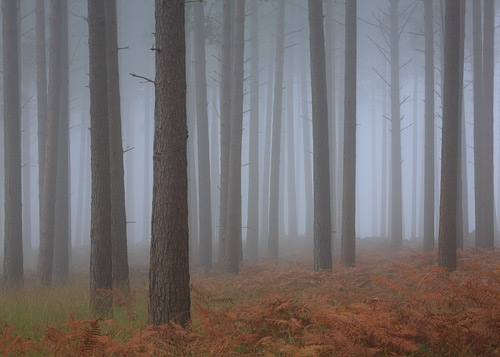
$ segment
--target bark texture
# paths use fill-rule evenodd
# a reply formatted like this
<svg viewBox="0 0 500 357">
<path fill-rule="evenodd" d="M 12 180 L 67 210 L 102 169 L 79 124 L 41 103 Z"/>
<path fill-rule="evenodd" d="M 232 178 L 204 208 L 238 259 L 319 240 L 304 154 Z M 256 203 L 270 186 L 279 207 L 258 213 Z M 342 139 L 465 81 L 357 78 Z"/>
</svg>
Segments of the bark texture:
<svg viewBox="0 0 500 357">
<path fill-rule="evenodd" d="M 331 239 L 330 186 L 328 130 L 328 118 L 327 97 L 325 52 L 322 1 L 308 0 L 310 40 L 310 53 L 312 108 L 313 138 L 313 171 L 314 193 L 314 270 L 331 270 L 332 266 Z"/>
<path fill-rule="evenodd" d="M 173 321 L 183 326 L 190 322 L 189 247 L 187 184 L 187 138 L 185 37 L 184 0 L 165 1 L 156 0 L 155 5 L 156 65 L 155 110 L 153 198 L 149 288 L 149 314 L 150 324 L 159 325 Z"/>
</svg>

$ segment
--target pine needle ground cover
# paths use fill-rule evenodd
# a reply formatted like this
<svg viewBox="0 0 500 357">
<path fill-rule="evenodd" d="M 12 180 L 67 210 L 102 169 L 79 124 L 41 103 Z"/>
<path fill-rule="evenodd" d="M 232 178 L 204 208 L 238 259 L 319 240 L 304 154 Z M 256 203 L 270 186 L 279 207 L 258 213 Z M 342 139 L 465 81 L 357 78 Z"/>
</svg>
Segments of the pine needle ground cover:
<svg viewBox="0 0 500 357">
<path fill-rule="evenodd" d="M 452 273 L 435 267 L 435 253 L 425 255 L 406 250 L 390 255 L 380 252 L 360 253 L 357 268 L 343 268 L 336 259 L 332 273 L 311 271 L 312 262 L 307 260 L 281 261 L 280 265 L 243 263 L 239 276 L 224 277 L 216 272 L 206 277 L 194 267 L 192 275 L 192 299 L 193 323 L 187 330 L 175 325 L 156 328 L 147 325 L 147 267 L 136 267 L 131 273 L 133 294 L 126 296 L 118 291 L 107 291 L 115 300 L 114 319 L 105 321 L 91 317 L 88 312 L 88 280 L 84 273 L 74 272 L 68 285 L 41 292 L 35 290 L 33 281 L 28 278 L 24 291 L 8 295 L 0 295 L 0 355 L 88 355 L 97 356 L 118 355 L 130 356 L 145 355 L 197 356 L 202 355 L 227 356 L 245 355 L 258 356 L 382 356 L 386 355 L 431 356 L 495 356 L 500 354 L 500 252 L 469 251 L 459 254 L 459 269 Z"/>
</svg>

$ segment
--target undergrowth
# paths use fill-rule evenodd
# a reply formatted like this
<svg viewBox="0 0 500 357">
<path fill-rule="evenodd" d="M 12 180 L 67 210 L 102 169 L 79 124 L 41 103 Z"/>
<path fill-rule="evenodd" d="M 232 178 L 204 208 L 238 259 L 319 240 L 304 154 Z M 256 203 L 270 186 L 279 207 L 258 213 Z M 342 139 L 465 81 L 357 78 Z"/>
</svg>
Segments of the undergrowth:
<svg viewBox="0 0 500 357">
<path fill-rule="evenodd" d="M 206 355 L 223 356 L 243 355 L 262 356 L 368 356 L 372 355 L 445 356 L 495 356 L 500 354 L 500 252 L 469 251 L 459 254 L 459 269 L 453 273 L 434 267 L 435 253 L 425 255 L 404 251 L 390 255 L 360 253 L 357 268 L 344 268 L 335 260 L 333 272 L 312 272 L 310 261 L 284 261 L 279 265 L 242 263 L 240 275 L 226 277 L 216 272 L 207 276 L 194 270 L 192 276 L 192 325 L 184 329 L 175 325 L 157 327 L 147 326 L 147 288 L 144 277 L 148 273 L 145 267 L 135 269 L 136 282 L 132 284 L 134 293 L 127 296 L 117 291 L 108 291 L 115 301 L 114 320 L 91 319 L 87 312 L 88 294 L 86 276 L 76 274 L 67 286 L 50 290 L 37 295 L 29 286 L 15 296 L 0 295 L 0 355 L 61 355 L 125 356 L 150 355 L 192 356 Z"/>
</svg>

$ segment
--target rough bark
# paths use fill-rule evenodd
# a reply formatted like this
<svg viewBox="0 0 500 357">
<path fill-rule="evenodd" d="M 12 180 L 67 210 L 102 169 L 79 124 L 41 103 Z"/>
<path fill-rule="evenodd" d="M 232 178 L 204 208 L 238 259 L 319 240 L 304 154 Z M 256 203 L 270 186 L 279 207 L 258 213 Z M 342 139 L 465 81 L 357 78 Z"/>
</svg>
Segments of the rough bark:
<svg viewBox="0 0 500 357">
<path fill-rule="evenodd" d="M 279 232 L 279 214 L 280 166 L 281 132 L 282 101 L 283 83 L 284 47 L 284 30 L 285 0 L 278 0 L 277 9 L 275 67 L 273 117 L 272 129 L 271 152 L 269 210 L 269 222 L 268 254 L 276 263 L 278 258 Z"/>
<path fill-rule="evenodd" d="M 16 0 L 3 0 L 3 19 L 2 23 L 3 41 L 3 63 L 4 127 L 4 154 L 5 176 L 5 223 L 3 277 L 4 289 L 8 290 L 21 286 L 23 282 L 23 253 L 22 230 L 22 209 L 21 204 L 22 200 L 21 163 L 21 128 L 19 64 L 18 21 L 18 9 Z"/>
<path fill-rule="evenodd" d="M 199 255 L 200 263 L 206 273 L 210 271 L 212 267 L 212 233 L 211 194 L 210 163 L 210 155 L 208 125 L 207 100 L 206 62 L 205 55 L 205 30 L 204 3 L 193 3 L 194 19 L 194 46 L 195 68 L 196 100 L 197 134 L 198 178 L 198 191 L 199 197 L 198 201 L 199 213 Z"/>
<path fill-rule="evenodd" d="M 68 94 L 69 88 L 69 53 L 68 30 L 68 17 L 67 0 L 61 0 L 61 76 L 59 132 L 58 139 L 58 157 L 56 185 L 56 196 L 54 242 L 54 257 L 53 272 L 54 280 L 61 284 L 66 284 L 69 271 L 70 249 L 71 244 L 70 209 L 70 145 L 69 141 L 70 135 L 69 98 Z"/>
<path fill-rule="evenodd" d="M 122 125 L 120 105 L 119 68 L 117 22 L 116 0 L 104 0 L 105 8 L 106 34 L 106 48 L 108 96 L 108 112 L 110 159 L 111 217 L 112 255 L 112 263 L 113 285 L 125 292 L 130 291 L 127 241 L 124 172 L 122 138 Z"/>
<path fill-rule="evenodd" d="M 464 231 L 464 210 L 463 203 L 464 199 L 463 188 L 464 176 L 463 159 L 464 151 L 462 147 L 465 139 L 465 133 L 463 129 L 464 124 L 463 107 L 463 97 L 464 55 L 465 33 L 465 0 L 460 0 L 460 32 L 459 55 L 459 60 L 458 99 L 458 112 L 459 124 L 457 130 L 457 201 L 457 216 L 456 220 L 457 224 L 456 233 L 456 245 L 458 249 L 463 249 Z"/>
<path fill-rule="evenodd" d="M 88 0 L 89 55 L 90 86 L 91 146 L 91 173 L 92 177 L 91 216 L 91 244 L 90 267 L 90 310 L 95 316 L 108 317 L 112 315 L 112 299 L 100 293 L 100 289 L 112 289 L 112 253 L 110 175 L 109 125 L 108 120 L 108 90 L 107 79 L 106 37 L 104 3 L 100 0 Z"/>
<path fill-rule="evenodd" d="M 356 165 L 356 80 L 357 76 L 356 69 L 356 60 L 357 46 L 356 41 L 357 35 L 356 20 L 357 0 L 346 1 L 345 62 L 344 120 L 344 137 L 343 190 L 342 221 L 341 261 L 344 266 L 355 266 L 355 211 L 356 203 L 355 199 Z"/>
<path fill-rule="evenodd" d="M 230 115 L 231 119 L 230 130 L 230 147 L 228 181 L 227 228 L 226 263 L 225 270 L 228 273 L 237 274 L 239 270 L 239 266 L 242 246 L 241 236 L 241 223 L 242 219 L 241 208 L 241 161 L 243 106 L 244 44 L 245 0 L 240 0 L 234 4 L 234 24 L 233 33 L 231 95 Z"/>
<path fill-rule="evenodd" d="M 47 133 L 45 149 L 44 179 L 44 185 L 42 193 L 42 205 L 40 228 L 40 244 L 38 258 L 37 276 L 38 284 L 42 287 L 46 287 L 50 286 L 52 279 L 53 260 L 54 250 L 54 237 L 56 189 L 56 183 L 58 160 L 58 142 L 60 109 L 61 71 L 61 1 L 53 0 L 50 3 L 50 39 L 49 62 L 48 105 L 48 112 Z"/>
<path fill-rule="evenodd" d="M 224 0 L 222 7 L 222 37 L 221 60 L 221 83 L 220 106 L 220 144 L 221 152 L 220 156 L 221 164 L 220 189 L 219 235 L 218 256 L 218 263 L 225 266 L 227 234 L 226 230 L 227 226 L 227 217 L 228 183 L 229 161 L 230 129 L 230 104 L 231 82 L 231 34 L 233 17 L 232 4 L 231 0 Z"/>
<path fill-rule="evenodd" d="M 332 266 L 331 243 L 330 185 L 328 130 L 328 118 L 325 55 L 322 2 L 315 0 L 308 0 L 309 17 L 310 45 L 310 54 L 312 109 L 313 135 L 314 209 L 314 270 L 331 270 Z"/>
<path fill-rule="evenodd" d="M 456 270 L 456 205 L 458 144 L 459 110 L 459 58 L 460 2 L 455 0 L 446 0 L 445 35 L 443 99 L 443 126 L 442 143 L 440 213 L 438 259 L 438 265 L 452 270 Z"/>
<path fill-rule="evenodd" d="M 434 160 L 434 127 L 435 123 L 434 114 L 434 44 L 433 21 L 433 0 L 424 0 L 424 7 L 425 31 L 425 108 L 424 163 L 424 224 L 423 247 L 424 252 L 432 250 L 434 246 L 434 228 L 435 224 L 434 219 L 434 194 L 435 181 Z"/>
<path fill-rule="evenodd" d="M 151 248 L 149 282 L 149 314 L 150 324 L 159 325 L 173 321 L 184 326 L 190 321 L 189 252 L 187 181 L 187 137 L 186 98 L 186 81 L 184 0 L 165 1 L 156 0 L 155 5 L 156 63 L 155 110 L 153 199 Z"/>
</svg>

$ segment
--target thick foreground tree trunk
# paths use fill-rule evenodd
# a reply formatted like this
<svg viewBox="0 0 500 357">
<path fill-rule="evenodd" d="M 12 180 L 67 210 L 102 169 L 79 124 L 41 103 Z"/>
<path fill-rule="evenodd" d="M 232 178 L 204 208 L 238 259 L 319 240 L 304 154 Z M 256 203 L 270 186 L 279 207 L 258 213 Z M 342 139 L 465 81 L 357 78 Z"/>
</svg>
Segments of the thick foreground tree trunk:
<svg viewBox="0 0 500 357">
<path fill-rule="evenodd" d="M 156 0 L 155 5 L 156 64 L 155 111 L 154 156 L 152 226 L 149 280 L 149 319 L 151 324 L 158 325 L 173 321 L 184 326 L 190 321 L 190 304 L 189 245 L 187 183 L 187 139 L 186 92 L 185 31 L 184 0 L 174 0 L 168 1 Z"/>
</svg>

